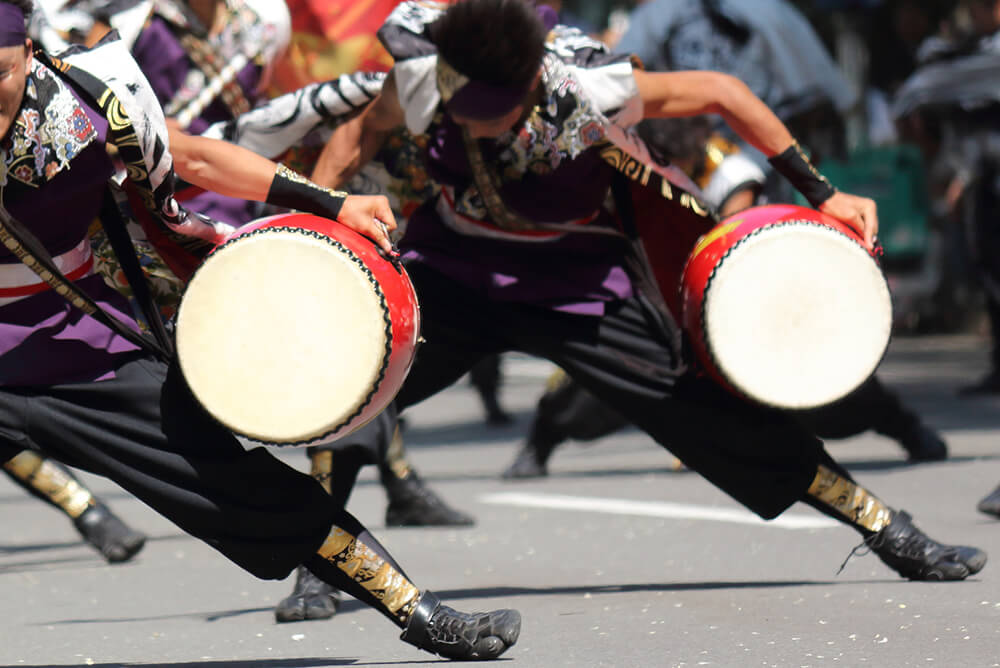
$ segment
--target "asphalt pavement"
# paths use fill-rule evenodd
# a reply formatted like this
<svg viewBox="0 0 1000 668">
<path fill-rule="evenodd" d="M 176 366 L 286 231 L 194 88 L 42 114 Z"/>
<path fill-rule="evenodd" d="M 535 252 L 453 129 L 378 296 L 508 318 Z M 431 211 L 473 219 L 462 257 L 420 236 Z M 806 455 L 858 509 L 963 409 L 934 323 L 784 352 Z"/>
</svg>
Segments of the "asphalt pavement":
<svg viewBox="0 0 1000 668">
<path fill-rule="evenodd" d="M 548 479 L 508 483 L 498 479 L 523 437 L 550 365 L 519 356 L 505 357 L 502 401 L 517 419 L 511 427 L 487 428 L 476 395 L 465 381 L 408 412 L 407 440 L 413 462 L 426 480 L 451 503 L 475 514 L 479 523 L 468 529 L 386 529 L 384 523 L 385 498 L 372 470 L 365 471 L 348 507 L 386 544 L 416 583 L 460 609 L 518 608 L 524 619 L 521 641 L 502 658 L 503 664 L 523 668 L 566 666 L 767 666 L 1000 667 L 1000 521 L 975 512 L 975 503 L 1000 483 L 1000 398 L 958 399 L 955 388 L 976 378 L 985 369 L 987 341 L 974 337 L 926 337 L 895 339 L 879 375 L 947 438 L 952 452 L 948 461 L 910 466 L 898 445 L 873 433 L 830 444 L 830 451 L 866 486 L 893 506 L 910 510 L 919 526 L 938 540 L 981 546 L 995 558 L 980 575 L 960 583 L 915 583 L 902 580 L 872 555 L 856 555 L 837 571 L 859 541 L 856 534 L 799 503 L 776 522 L 760 522 L 694 473 L 672 470 L 672 457 L 635 429 L 590 444 L 569 444 L 555 454 Z M 110 566 L 80 540 L 67 519 L 0 478 L 0 618 L 0 665 L 172 668 L 287 668 L 426 665 L 440 660 L 398 641 L 398 630 L 380 615 L 351 600 L 333 620 L 276 625 L 272 607 L 290 591 L 292 580 L 272 582 L 254 579 L 105 480 L 82 476 L 122 517 L 151 536 L 146 548 L 132 563 Z M 281 450 L 278 455 L 305 471 L 307 459 L 301 450 Z"/>
</svg>

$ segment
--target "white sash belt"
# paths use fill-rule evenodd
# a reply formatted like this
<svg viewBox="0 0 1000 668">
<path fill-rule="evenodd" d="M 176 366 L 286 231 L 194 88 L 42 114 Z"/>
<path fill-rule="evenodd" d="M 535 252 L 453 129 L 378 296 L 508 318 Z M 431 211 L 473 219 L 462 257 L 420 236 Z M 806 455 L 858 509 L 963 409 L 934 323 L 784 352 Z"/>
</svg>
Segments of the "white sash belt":
<svg viewBox="0 0 1000 668">
<path fill-rule="evenodd" d="M 42 281 L 35 272 L 20 262 L 0 264 L 0 306 L 6 305 L 49 289 L 49 285 Z M 93 273 L 93 257 L 89 238 L 85 238 L 74 248 L 53 258 L 56 266 L 69 280 L 75 281 Z"/>
</svg>

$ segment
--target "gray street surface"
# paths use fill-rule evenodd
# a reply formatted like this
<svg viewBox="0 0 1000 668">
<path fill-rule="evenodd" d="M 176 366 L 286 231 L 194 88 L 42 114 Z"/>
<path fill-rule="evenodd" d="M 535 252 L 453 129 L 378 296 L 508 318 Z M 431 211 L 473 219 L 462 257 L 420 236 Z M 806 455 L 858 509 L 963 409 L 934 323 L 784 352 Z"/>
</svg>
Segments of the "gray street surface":
<svg viewBox="0 0 1000 668">
<path fill-rule="evenodd" d="M 896 339 L 880 374 L 949 439 L 951 458 L 946 462 L 911 466 L 895 443 L 873 434 L 831 444 L 830 450 L 864 484 L 894 506 L 910 510 L 919 525 L 937 539 L 984 547 L 994 559 L 979 576 L 961 583 L 910 583 L 899 578 L 872 555 L 853 557 L 838 576 L 838 568 L 860 539 L 800 503 L 776 523 L 760 523 L 694 473 L 672 470 L 672 457 L 634 430 L 588 445 L 572 444 L 555 454 L 549 479 L 509 484 L 497 478 L 516 450 L 550 367 L 541 361 L 506 357 L 503 402 L 518 418 L 513 427 L 486 428 L 475 393 L 464 383 L 410 411 L 407 435 L 412 461 L 439 493 L 479 518 L 471 529 L 384 529 L 385 498 L 371 471 L 366 471 L 348 507 L 386 543 L 414 581 L 462 609 L 517 607 L 525 618 L 521 640 L 503 659 L 517 667 L 594 666 L 765 666 L 1000 667 L 1000 523 L 976 512 L 974 504 L 1000 482 L 1000 399 L 959 400 L 954 389 L 978 376 L 986 366 L 986 341 L 973 336 Z M 133 563 L 111 567 L 79 540 L 69 521 L 2 478 L 0 487 L 0 616 L 5 620 L 0 642 L 0 665 L 37 667 L 78 665 L 204 668 L 422 665 L 440 661 L 399 641 L 397 629 L 380 615 L 352 601 L 331 621 L 276 625 L 271 607 L 289 592 L 292 583 L 255 580 L 106 481 L 83 475 L 117 512 L 152 538 Z M 279 456 L 305 470 L 305 453 L 286 449 Z"/>
</svg>

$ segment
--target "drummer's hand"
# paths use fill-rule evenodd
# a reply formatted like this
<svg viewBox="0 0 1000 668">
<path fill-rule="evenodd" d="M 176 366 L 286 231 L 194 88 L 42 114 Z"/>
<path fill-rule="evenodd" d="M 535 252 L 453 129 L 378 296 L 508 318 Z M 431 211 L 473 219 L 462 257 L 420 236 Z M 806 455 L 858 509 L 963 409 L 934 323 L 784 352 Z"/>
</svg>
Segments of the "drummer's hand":
<svg viewBox="0 0 1000 668">
<path fill-rule="evenodd" d="M 338 215 L 337 220 L 354 230 L 372 239 L 388 254 L 397 255 L 387 234 L 397 227 L 388 199 L 384 196 L 371 196 L 349 195 L 345 200 Z"/>
<path fill-rule="evenodd" d="M 820 211 L 837 219 L 855 229 L 863 238 L 865 246 L 872 251 L 878 230 L 878 222 L 876 204 L 872 199 L 838 191 L 819 206 Z"/>
</svg>

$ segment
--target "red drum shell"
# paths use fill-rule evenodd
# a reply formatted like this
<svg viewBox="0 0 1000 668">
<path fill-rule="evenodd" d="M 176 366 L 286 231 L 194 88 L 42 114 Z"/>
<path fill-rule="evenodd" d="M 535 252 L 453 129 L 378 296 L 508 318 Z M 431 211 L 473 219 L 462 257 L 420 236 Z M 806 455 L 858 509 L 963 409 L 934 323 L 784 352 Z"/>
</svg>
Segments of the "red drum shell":
<svg viewBox="0 0 1000 668">
<path fill-rule="evenodd" d="M 767 228 L 793 222 L 823 225 L 836 231 L 853 241 L 870 255 L 874 264 L 874 254 L 864 246 L 863 239 L 853 228 L 817 210 L 794 205 L 767 205 L 747 209 L 724 220 L 699 239 L 688 258 L 681 278 L 682 325 L 690 340 L 698 360 L 711 377 L 734 393 L 755 400 L 760 399 L 735 386 L 719 367 L 706 337 L 705 312 L 706 292 L 717 269 L 727 254 L 744 239 Z M 780 408 L 808 408 L 812 406 L 778 406 Z M 888 346 L 888 333 L 884 344 Z"/>
<path fill-rule="evenodd" d="M 239 228 L 209 254 L 204 264 L 211 262 L 213 255 L 229 244 L 238 243 L 240 238 L 258 233 L 288 228 L 314 233 L 340 245 L 363 263 L 383 297 L 389 325 L 388 331 L 387 358 L 383 357 L 381 373 L 366 399 L 355 413 L 325 433 L 307 439 L 271 440 L 262 441 L 240 431 L 239 425 L 222 423 L 239 435 L 253 441 L 281 445 L 307 446 L 328 443 L 343 437 L 363 426 L 387 407 L 401 388 L 415 357 L 420 332 L 420 315 L 417 297 L 409 277 L 401 264 L 391 262 L 382 255 L 372 241 L 338 222 L 308 214 L 294 213 L 260 219 Z M 179 336 L 183 322 L 179 316 L 178 331 Z M 295 388 L 282 388 L 293 392 Z"/>
</svg>

